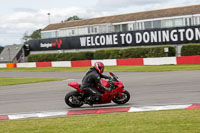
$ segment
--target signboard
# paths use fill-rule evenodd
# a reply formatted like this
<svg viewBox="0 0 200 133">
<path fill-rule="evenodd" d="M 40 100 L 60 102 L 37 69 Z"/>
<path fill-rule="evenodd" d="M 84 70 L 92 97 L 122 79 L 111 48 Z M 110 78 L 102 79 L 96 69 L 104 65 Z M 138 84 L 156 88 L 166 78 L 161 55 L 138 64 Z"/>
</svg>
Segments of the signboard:
<svg viewBox="0 0 200 133">
<path fill-rule="evenodd" d="M 100 48 L 111 47 L 115 47 L 136 46 L 143 46 L 154 45 L 173 44 L 177 44 L 196 43 L 200 43 L 200 26 L 191 26 L 189 27 L 179 27 L 173 28 L 155 29 L 143 30 L 139 31 L 119 32 L 114 33 L 98 34 L 93 35 L 75 36 L 59 38 L 45 39 L 36 40 L 32 40 L 29 42 L 30 50 L 33 51 L 55 50 L 70 49 Z"/>
</svg>

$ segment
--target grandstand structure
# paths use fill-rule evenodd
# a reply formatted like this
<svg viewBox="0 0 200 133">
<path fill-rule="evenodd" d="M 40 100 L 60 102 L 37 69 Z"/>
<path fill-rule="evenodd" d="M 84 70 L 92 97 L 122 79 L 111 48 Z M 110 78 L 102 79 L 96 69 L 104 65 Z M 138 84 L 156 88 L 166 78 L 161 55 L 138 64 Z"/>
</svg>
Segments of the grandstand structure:
<svg viewBox="0 0 200 133">
<path fill-rule="evenodd" d="M 17 63 L 24 62 L 25 60 L 25 56 L 24 45 L 8 45 L 7 47 L 6 45 L 0 54 L 0 63 Z"/>
<path fill-rule="evenodd" d="M 31 40 L 29 44 L 30 46 L 31 53 L 60 52 L 78 51 L 85 50 L 94 50 L 102 48 L 119 47 L 121 48 L 128 47 L 142 46 L 171 44 L 175 45 L 180 44 L 191 43 L 195 43 L 200 42 L 200 31 L 199 27 L 200 23 L 200 5 L 194 5 L 190 6 L 180 7 L 148 11 L 125 14 L 111 16 L 107 16 L 96 18 L 87 19 L 65 22 L 50 24 L 41 31 L 41 35 L 42 39 L 36 40 Z"/>
</svg>

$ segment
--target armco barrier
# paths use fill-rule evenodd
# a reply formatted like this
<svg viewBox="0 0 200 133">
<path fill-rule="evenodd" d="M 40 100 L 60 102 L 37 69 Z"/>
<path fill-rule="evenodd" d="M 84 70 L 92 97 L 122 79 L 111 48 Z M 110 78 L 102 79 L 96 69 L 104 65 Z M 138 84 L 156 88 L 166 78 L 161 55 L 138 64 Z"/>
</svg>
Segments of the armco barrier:
<svg viewBox="0 0 200 133">
<path fill-rule="evenodd" d="M 143 58 L 134 58 L 130 59 L 117 59 L 117 65 L 120 65 L 118 66 L 123 65 L 144 65 Z"/>
<path fill-rule="evenodd" d="M 52 67 L 52 63 L 50 62 L 36 62 L 36 67 Z"/>
<path fill-rule="evenodd" d="M 71 67 L 84 67 L 91 66 L 91 60 L 85 60 L 81 61 L 71 61 Z"/>
<path fill-rule="evenodd" d="M 0 68 L 6 68 L 7 66 L 7 64 L 0 64 Z"/>
<path fill-rule="evenodd" d="M 177 57 L 177 64 L 200 64 L 200 56 L 183 56 L 181 57 Z"/>
<path fill-rule="evenodd" d="M 57 62 L 52 62 L 52 67 L 71 67 L 71 61 L 59 61 Z"/>
<path fill-rule="evenodd" d="M 102 60 L 92 60 L 92 66 L 94 66 L 95 62 L 101 62 L 106 66 L 116 66 L 117 64 L 116 59 L 106 59 Z"/>
<path fill-rule="evenodd" d="M 17 63 L 17 68 L 27 68 L 36 67 L 36 63 L 34 62 L 32 63 Z"/>
<path fill-rule="evenodd" d="M 16 63 L 8 63 L 10 64 L 6 64 L 7 68 L 16 68 Z"/>
<path fill-rule="evenodd" d="M 161 58 L 145 58 L 143 59 L 144 63 L 144 65 L 166 65 L 177 64 L 176 59 L 176 57 L 163 57 Z"/>
<path fill-rule="evenodd" d="M 200 64 L 200 56 L 183 56 L 181 57 L 169 57 L 151 58 L 138 58 L 120 59 L 113 59 L 95 60 L 90 60 L 72 61 L 63 61 L 45 62 L 38 62 L 20 63 L 1 64 L 0 63 L 0 68 L 10 68 L 31 67 L 88 67 L 93 66 L 95 62 L 99 62 L 99 61 L 103 62 L 105 66 L 112 66 L 131 65 L 168 65 L 175 64 L 173 65 L 186 64 Z"/>
</svg>

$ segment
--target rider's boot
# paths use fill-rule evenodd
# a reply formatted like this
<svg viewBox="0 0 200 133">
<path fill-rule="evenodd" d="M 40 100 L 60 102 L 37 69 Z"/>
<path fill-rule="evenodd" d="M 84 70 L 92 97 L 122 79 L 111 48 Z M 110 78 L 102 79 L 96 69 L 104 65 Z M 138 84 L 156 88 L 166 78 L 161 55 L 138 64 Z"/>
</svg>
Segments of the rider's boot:
<svg viewBox="0 0 200 133">
<path fill-rule="evenodd" d="M 93 101 L 91 96 L 90 96 L 85 99 L 85 103 L 91 106 L 93 106 Z"/>
</svg>

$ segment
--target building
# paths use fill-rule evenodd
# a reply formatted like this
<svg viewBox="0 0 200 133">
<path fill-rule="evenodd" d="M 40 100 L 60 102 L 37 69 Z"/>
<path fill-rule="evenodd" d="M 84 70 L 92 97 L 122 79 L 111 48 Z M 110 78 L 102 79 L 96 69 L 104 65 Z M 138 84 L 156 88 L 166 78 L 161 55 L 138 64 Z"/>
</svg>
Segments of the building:
<svg viewBox="0 0 200 133">
<path fill-rule="evenodd" d="M 32 52 L 45 51 L 53 51 L 64 50 L 68 51 L 72 50 L 93 49 L 111 47 L 125 47 L 147 45 L 177 44 L 191 43 L 195 42 L 200 42 L 200 31 L 199 27 L 200 23 L 200 5 L 194 5 L 192 6 L 180 7 L 165 9 L 149 11 L 134 13 L 118 15 L 95 18 L 73 21 L 62 23 L 51 24 L 44 28 L 41 33 L 42 39 L 38 40 L 34 40 L 30 41 L 30 48 Z"/>
<path fill-rule="evenodd" d="M 25 51 L 24 45 L 8 45 L 7 47 L 6 45 L 0 54 L 0 63 L 16 63 L 25 62 L 25 58 L 26 54 L 25 55 L 26 49 Z"/>
</svg>

